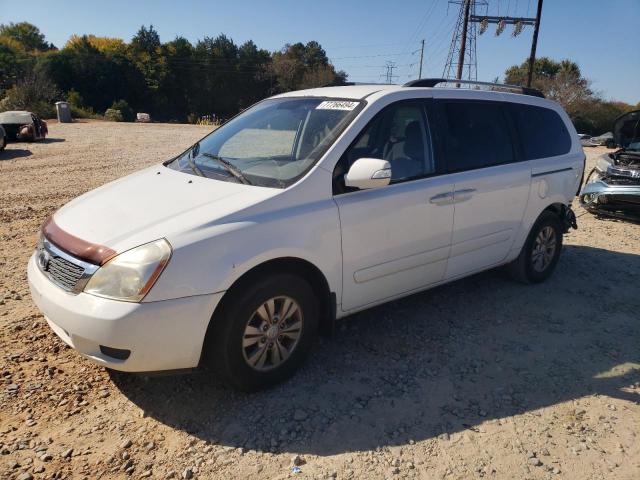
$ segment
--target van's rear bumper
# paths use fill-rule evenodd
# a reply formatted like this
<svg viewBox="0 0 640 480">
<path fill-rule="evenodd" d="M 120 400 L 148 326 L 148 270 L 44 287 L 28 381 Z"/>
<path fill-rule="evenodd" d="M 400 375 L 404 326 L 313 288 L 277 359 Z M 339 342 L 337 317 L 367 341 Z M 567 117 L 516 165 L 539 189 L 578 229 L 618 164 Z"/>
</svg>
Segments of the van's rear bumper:
<svg viewBox="0 0 640 480">
<path fill-rule="evenodd" d="M 28 263 L 28 279 L 33 300 L 42 312 L 53 331 L 65 342 L 85 357 L 98 364 L 117 370 L 135 372 L 171 370 L 198 367 L 205 334 L 214 309 L 222 297 L 222 293 L 203 295 L 153 302 L 134 303 L 111 300 L 83 293 L 75 295 L 67 292 L 53 284 L 37 267 L 34 255 Z"/>
</svg>

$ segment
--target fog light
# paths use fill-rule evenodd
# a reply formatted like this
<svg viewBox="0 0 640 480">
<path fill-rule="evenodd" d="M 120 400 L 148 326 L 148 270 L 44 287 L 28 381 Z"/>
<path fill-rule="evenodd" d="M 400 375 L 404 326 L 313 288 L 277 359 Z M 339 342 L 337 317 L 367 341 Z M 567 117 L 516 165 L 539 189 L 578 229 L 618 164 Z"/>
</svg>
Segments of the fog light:
<svg viewBox="0 0 640 480">
<path fill-rule="evenodd" d="M 101 345 L 100 346 L 100 351 L 105 355 L 113 358 L 119 360 L 125 360 L 129 358 L 131 351 L 123 349 L 118 349 Z"/>
</svg>

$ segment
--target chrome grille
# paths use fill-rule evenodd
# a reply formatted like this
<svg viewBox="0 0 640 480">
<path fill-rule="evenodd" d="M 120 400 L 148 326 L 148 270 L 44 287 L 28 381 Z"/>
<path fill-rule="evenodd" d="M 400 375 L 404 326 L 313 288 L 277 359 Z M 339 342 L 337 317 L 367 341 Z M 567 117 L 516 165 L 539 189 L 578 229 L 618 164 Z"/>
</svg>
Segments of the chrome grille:
<svg viewBox="0 0 640 480">
<path fill-rule="evenodd" d="M 36 253 L 36 262 L 39 269 L 55 284 L 64 290 L 76 294 L 82 292 L 85 286 L 93 274 L 99 268 L 98 266 L 79 259 L 67 253 L 60 249 L 43 237 L 39 241 Z"/>
<path fill-rule="evenodd" d="M 61 257 L 52 255 L 44 270 L 45 272 L 49 273 L 50 279 L 66 290 L 70 291 L 74 290 L 75 286 L 82 277 L 85 271 L 83 267 L 76 265 Z"/>
</svg>

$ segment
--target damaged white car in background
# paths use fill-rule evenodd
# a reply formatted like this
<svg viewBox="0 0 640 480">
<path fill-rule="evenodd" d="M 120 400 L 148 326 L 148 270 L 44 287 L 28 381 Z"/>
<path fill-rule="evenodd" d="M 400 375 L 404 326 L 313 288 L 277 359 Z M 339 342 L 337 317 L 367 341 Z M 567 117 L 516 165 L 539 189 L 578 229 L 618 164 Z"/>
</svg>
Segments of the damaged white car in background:
<svg viewBox="0 0 640 480">
<path fill-rule="evenodd" d="M 620 149 L 612 153 L 605 154 L 598 159 L 595 167 L 590 173 L 579 197 L 581 205 L 591 213 L 640 221 L 640 109 L 625 114 L 617 118 L 614 124 L 614 140 Z"/>
</svg>

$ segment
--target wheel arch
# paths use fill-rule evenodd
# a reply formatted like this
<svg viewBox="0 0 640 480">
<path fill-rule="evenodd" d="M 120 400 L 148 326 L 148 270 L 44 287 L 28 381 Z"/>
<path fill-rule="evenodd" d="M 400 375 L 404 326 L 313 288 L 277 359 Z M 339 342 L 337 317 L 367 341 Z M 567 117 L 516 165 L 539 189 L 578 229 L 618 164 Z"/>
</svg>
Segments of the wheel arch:
<svg viewBox="0 0 640 480">
<path fill-rule="evenodd" d="M 556 214 L 561 218 L 563 217 L 567 207 L 563 204 L 559 202 L 549 204 L 543 211 L 550 211 Z M 538 218 L 543 213 L 541 212 L 538 216 Z"/>
<path fill-rule="evenodd" d="M 332 334 L 336 313 L 336 294 L 330 290 L 329 282 L 321 270 L 315 265 L 309 261 L 298 257 L 280 257 L 265 261 L 253 267 L 237 278 L 227 290 L 213 312 L 208 324 L 200 359 L 202 365 L 213 330 L 216 314 L 223 310 L 227 304 L 234 301 L 237 294 L 245 286 L 273 273 L 291 273 L 299 276 L 309 282 L 317 296 L 320 308 L 320 331 L 325 334 Z"/>
<path fill-rule="evenodd" d="M 559 202 L 550 204 L 542 211 L 550 211 L 558 216 L 561 223 L 563 229 L 563 233 L 568 233 L 571 228 L 577 229 L 576 217 L 570 206 Z"/>
</svg>

